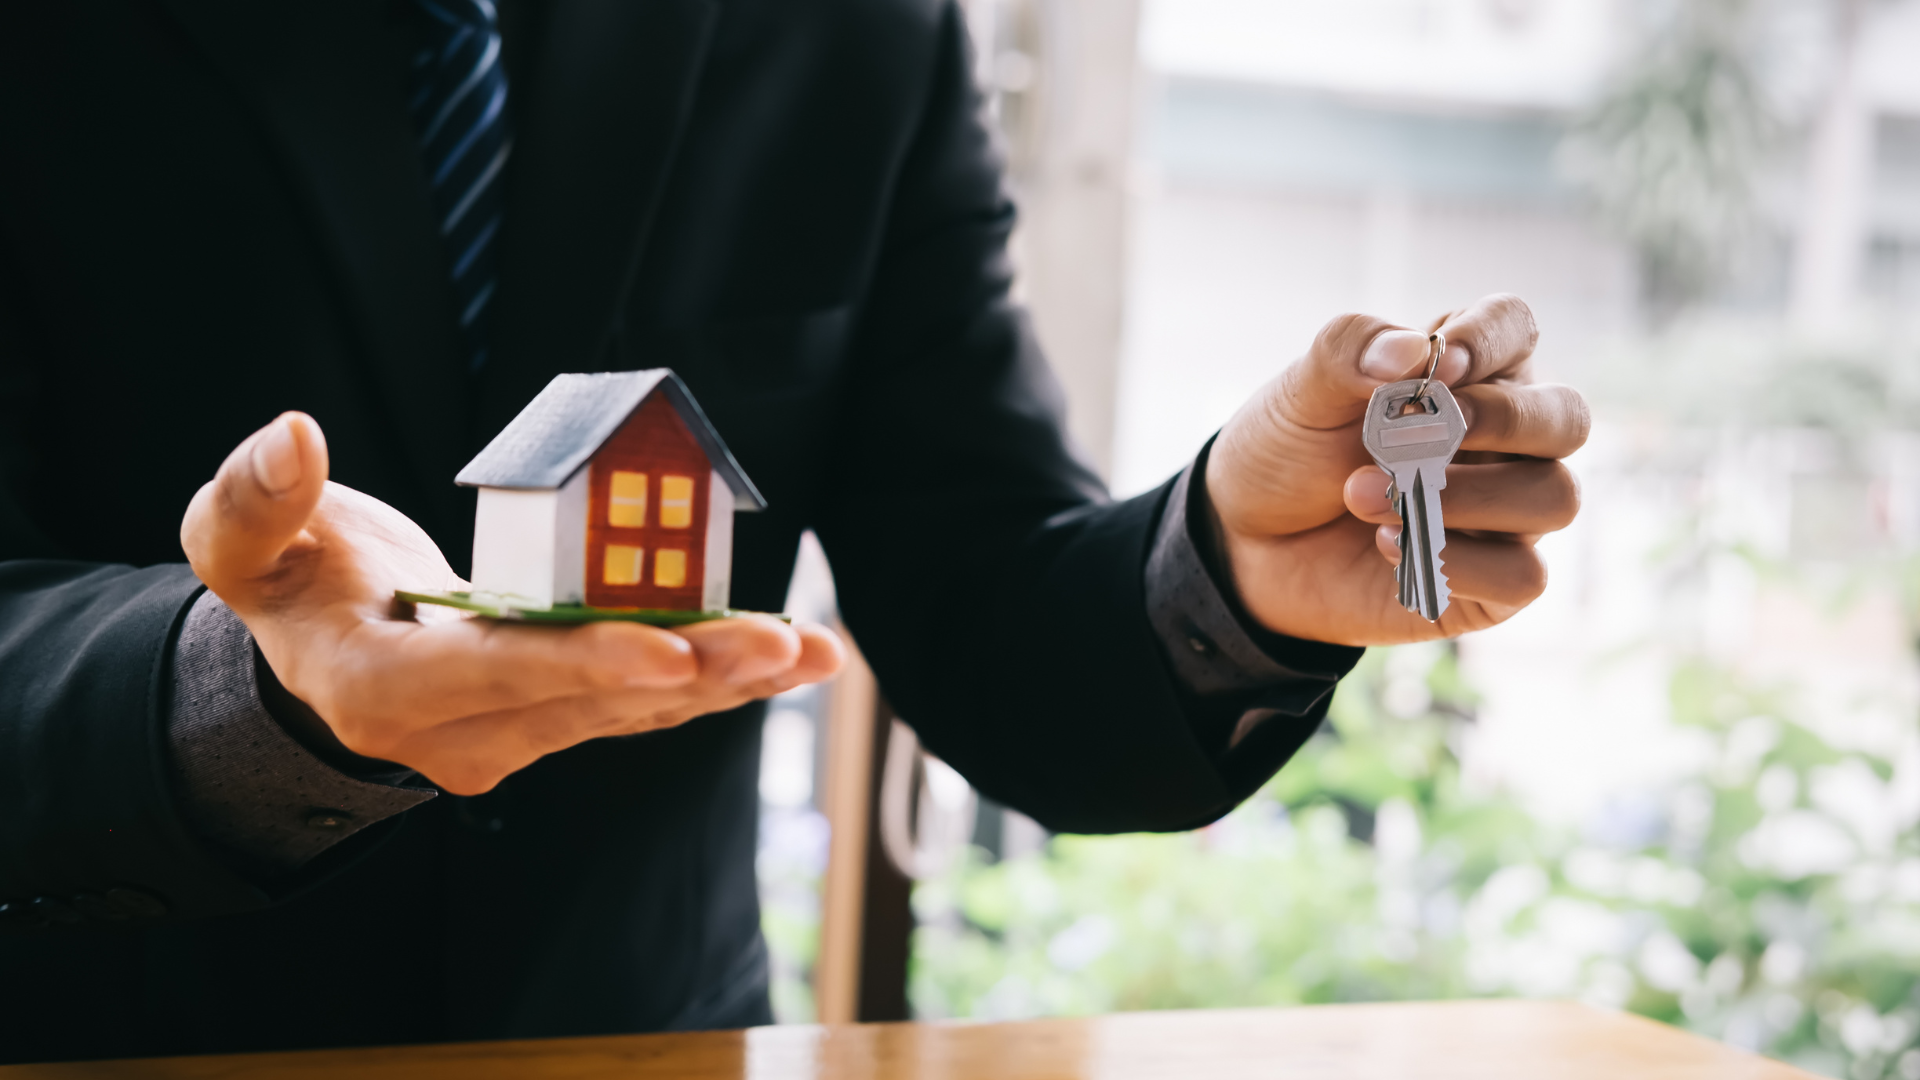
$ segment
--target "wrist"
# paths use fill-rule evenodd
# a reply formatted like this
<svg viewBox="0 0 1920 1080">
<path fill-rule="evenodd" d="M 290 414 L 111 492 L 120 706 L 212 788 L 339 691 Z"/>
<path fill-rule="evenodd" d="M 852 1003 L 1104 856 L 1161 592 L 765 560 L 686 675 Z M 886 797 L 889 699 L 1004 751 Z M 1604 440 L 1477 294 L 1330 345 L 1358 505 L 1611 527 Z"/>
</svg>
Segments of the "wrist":
<svg viewBox="0 0 1920 1080">
<path fill-rule="evenodd" d="M 1203 566 L 1230 609 L 1239 620 L 1278 633 L 1288 633 L 1272 615 L 1253 602 L 1272 591 L 1257 587 L 1257 583 L 1271 576 L 1276 544 L 1274 537 L 1255 535 L 1234 528 L 1217 504 L 1213 494 L 1222 489 L 1223 482 L 1220 449 L 1216 441 L 1203 448 L 1190 483 L 1185 510 L 1190 538 Z"/>
<path fill-rule="evenodd" d="M 1190 537 L 1203 566 L 1224 595 L 1237 596 L 1230 549 L 1227 540 L 1227 530 L 1211 495 L 1210 486 L 1215 482 L 1211 476 L 1214 464 L 1214 445 L 1210 443 L 1201 452 L 1189 486 L 1185 511 Z"/>
<path fill-rule="evenodd" d="M 256 643 L 254 654 L 256 684 L 261 702 L 275 722 L 304 749 L 339 771 L 354 776 L 369 776 L 410 770 L 408 766 L 360 754 L 348 748 L 316 709 L 292 690 L 280 678 Z"/>
<path fill-rule="evenodd" d="M 1321 638 L 1321 628 L 1299 624 L 1299 616 L 1304 608 L 1297 593 L 1287 587 L 1285 561 L 1290 557 L 1284 546 L 1273 538 L 1233 534 L 1221 527 L 1220 557 L 1225 573 L 1219 578 L 1232 601 L 1247 620 L 1272 633 L 1312 639 Z M 1292 604 L 1269 603 L 1273 598 L 1292 594 Z"/>
</svg>

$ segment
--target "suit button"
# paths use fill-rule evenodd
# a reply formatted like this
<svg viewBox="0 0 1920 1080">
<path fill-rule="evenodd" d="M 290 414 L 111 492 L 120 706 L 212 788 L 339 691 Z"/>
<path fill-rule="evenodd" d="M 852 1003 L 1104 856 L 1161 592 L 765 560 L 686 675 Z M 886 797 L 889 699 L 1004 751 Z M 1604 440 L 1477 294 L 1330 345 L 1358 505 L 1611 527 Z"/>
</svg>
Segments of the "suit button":
<svg viewBox="0 0 1920 1080">
<path fill-rule="evenodd" d="M 114 902 L 99 894 L 93 893 L 79 893 L 72 898 L 72 906 L 89 919 L 106 922 L 124 921 L 130 917 L 130 913 Z"/>
<path fill-rule="evenodd" d="M 48 896 L 35 897 L 31 904 L 32 910 L 46 922 L 71 925 L 83 922 L 85 918 L 70 905 L 59 898 Z"/>
<path fill-rule="evenodd" d="M 159 897 L 147 892 L 127 887 L 117 887 L 104 890 L 103 899 L 111 903 L 131 917 L 137 919 L 156 919 L 165 915 L 169 909 L 167 903 Z"/>
</svg>

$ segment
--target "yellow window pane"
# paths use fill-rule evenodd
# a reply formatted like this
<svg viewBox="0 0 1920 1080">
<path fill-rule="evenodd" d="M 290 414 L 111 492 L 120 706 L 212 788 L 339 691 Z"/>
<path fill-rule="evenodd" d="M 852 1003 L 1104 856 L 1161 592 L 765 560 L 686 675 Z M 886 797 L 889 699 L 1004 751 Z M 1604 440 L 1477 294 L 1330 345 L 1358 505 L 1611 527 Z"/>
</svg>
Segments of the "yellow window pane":
<svg viewBox="0 0 1920 1080">
<path fill-rule="evenodd" d="M 603 583 L 611 585 L 632 585 L 641 583 L 642 547 L 610 544 L 605 549 L 603 573 Z M 684 553 L 681 557 L 684 565 Z"/>
<path fill-rule="evenodd" d="M 654 576 L 654 584 L 659 587 L 674 588 L 684 586 L 687 578 L 687 554 L 684 550 L 662 549 L 656 552 Z"/>
<path fill-rule="evenodd" d="M 692 505 L 694 489 L 694 479 L 682 476 L 667 475 L 662 477 L 661 492 L 660 525 L 666 528 L 689 528 L 692 521 Z"/>
<path fill-rule="evenodd" d="M 635 528 L 644 527 L 646 522 L 648 477 L 645 473 L 617 470 L 611 476 L 609 508 L 609 526 Z"/>
</svg>

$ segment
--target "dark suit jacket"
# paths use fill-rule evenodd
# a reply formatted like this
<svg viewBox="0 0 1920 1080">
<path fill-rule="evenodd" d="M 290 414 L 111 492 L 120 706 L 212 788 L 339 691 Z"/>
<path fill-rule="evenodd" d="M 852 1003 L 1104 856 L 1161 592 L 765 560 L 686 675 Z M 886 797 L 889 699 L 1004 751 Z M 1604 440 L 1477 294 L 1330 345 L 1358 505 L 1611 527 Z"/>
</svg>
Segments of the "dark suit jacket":
<svg viewBox="0 0 1920 1080">
<path fill-rule="evenodd" d="M 460 569 L 471 547 L 471 496 L 450 483 L 457 468 L 557 372 L 671 366 L 682 374 L 772 506 L 738 522 L 734 599 L 742 608 L 779 609 L 802 529 L 816 528 L 835 566 L 844 616 L 902 714 L 983 791 L 1062 831 L 1177 830 L 1218 817 L 1284 759 L 1304 732 L 1286 733 L 1229 774 L 1195 741 L 1143 611 L 1141 567 L 1164 492 L 1112 505 L 1062 441 L 1059 395 L 1009 294 L 1004 242 L 1014 218 L 969 80 L 962 18 L 945 0 L 555 0 L 510 47 L 514 131 L 491 358 L 478 378 L 463 373 L 446 271 L 378 0 L 81 0 L 16 7 L 0 37 L 0 754 L 0 900 L 133 886 L 165 899 L 168 917 L 133 927 L 0 931 L 0 1061 L 740 1025 L 768 1018 L 753 872 L 759 710 L 745 709 L 646 737 L 598 741 L 543 760 L 477 800 L 442 798 L 336 848 L 289 884 L 247 880 L 184 826 L 171 791 L 162 725 L 170 641 L 199 586 L 180 561 L 181 510 L 235 442 L 285 408 L 310 411 L 329 436 L 335 479 L 388 501 L 424 525 Z"/>
</svg>

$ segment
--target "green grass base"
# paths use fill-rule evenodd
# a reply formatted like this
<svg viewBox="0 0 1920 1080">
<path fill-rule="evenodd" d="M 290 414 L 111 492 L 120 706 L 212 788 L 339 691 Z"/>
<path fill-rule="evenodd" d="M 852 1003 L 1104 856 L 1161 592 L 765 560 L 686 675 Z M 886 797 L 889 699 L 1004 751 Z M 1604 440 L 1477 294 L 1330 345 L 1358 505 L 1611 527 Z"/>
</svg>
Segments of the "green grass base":
<svg viewBox="0 0 1920 1080">
<path fill-rule="evenodd" d="M 739 616 L 766 614 L 790 623 L 787 615 L 733 610 L 705 611 L 662 609 L 603 608 L 576 604 L 558 604 L 548 608 L 527 608 L 476 599 L 468 592 L 416 592 L 396 590 L 396 598 L 408 602 L 440 605 L 475 612 L 485 617 L 506 621 L 569 625 L 603 621 L 626 621 L 666 627 L 685 625 Z"/>
</svg>

